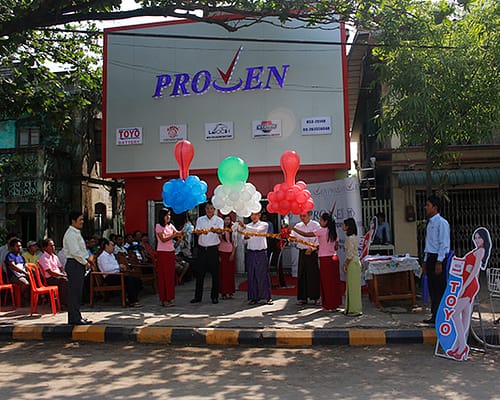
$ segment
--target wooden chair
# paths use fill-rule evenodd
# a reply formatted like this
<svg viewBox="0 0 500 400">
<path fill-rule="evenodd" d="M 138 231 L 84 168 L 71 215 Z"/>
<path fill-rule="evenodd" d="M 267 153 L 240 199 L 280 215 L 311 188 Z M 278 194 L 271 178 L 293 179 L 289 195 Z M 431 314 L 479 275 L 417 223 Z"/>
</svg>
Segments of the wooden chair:
<svg viewBox="0 0 500 400">
<path fill-rule="evenodd" d="M 122 307 L 126 307 L 126 300 L 125 277 L 125 273 L 104 273 L 99 271 L 96 265 L 92 264 L 92 270 L 90 274 L 90 307 L 93 307 L 94 301 L 94 293 L 100 292 L 105 294 L 112 291 L 121 291 L 121 295 Z M 116 275 L 120 277 L 120 285 L 107 285 L 104 280 L 104 277 L 108 275 Z"/>
<path fill-rule="evenodd" d="M 56 315 L 57 311 L 60 310 L 60 302 L 58 286 L 43 286 L 41 280 L 38 267 L 37 265 L 31 263 L 27 263 L 26 266 L 31 288 L 30 305 L 30 313 L 31 315 L 37 311 L 38 305 L 38 300 L 40 295 L 48 294 L 50 298 L 52 311 L 53 314 Z"/>
<path fill-rule="evenodd" d="M 150 283 L 152 286 L 153 292 L 157 294 L 157 275 L 156 264 L 150 263 L 136 263 L 130 262 L 129 267 L 132 274 L 140 278 L 144 284 Z"/>
<path fill-rule="evenodd" d="M 0 269 L 0 295 L 2 291 L 10 291 L 12 304 L 13 309 L 17 308 L 16 307 L 16 304 L 14 294 L 14 285 L 10 283 L 3 283 L 3 273 Z M 0 310 L 1 312 L 1 307 L 4 301 L 0 300 Z M 6 295 L 8 294 L 7 292 Z M 4 299 L 5 301 L 5 296 Z"/>
</svg>

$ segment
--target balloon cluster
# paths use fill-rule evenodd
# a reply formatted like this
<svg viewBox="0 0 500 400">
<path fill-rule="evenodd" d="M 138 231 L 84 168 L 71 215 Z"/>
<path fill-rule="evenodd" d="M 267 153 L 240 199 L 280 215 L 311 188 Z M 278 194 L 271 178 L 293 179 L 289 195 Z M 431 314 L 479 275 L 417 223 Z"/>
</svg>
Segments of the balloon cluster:
<svg viewBox="0 0 500 400">
<path fill-rule="evenodd" d="M 173 208 L 174 213 L 178 214 L 191 209 L 200 204 L 206 201 L 207 182 L 200 180 L 197 175 L 189 176 L 189 167 L 194 155 L 194 147 L 188 140 L 182 140 L 176 143 L 174 150 L 174 154 L 179 166 L 180 178 L 170 180 L 163 185 L 162 197 L 164 206 Z"/>
<path fill-rule="evenodd" d="M 284 174 L 285 180 L 283 183 L 275 185 L 272 192 L 269 192 L 267 196 L 268 200 L 267 210 L 271 213 L 278 213 L 282 215 L 286 215 L 291 212 L 296 215 L 310 211 L 314 208 L 314 202 L 311 197 L 311 193 L 307 190 L 305 182 L 301 181 L 295 182 L 295 177 L 300 165 L 300 156 L 294 151 L 290 150 L 283 153 L 280 159 L 280 165 Z"/>
<path fill-rule="evenodd" d="M 214 207 L 220 210 L 222 214 L 228 214 L 233 210 L 238 216 L 247 217 L 253 212 L 258 212 L 262 209 L 260 202 L 262 195 L 258 192 L 253 184 L 246 182 L 249 174 L 247 165 L 241 158 L 234 156 L 230 156 L 223 160 L 218 167 L 218 178 L 222 184 L 216 187 L 212 201 Z"/>
</svg>

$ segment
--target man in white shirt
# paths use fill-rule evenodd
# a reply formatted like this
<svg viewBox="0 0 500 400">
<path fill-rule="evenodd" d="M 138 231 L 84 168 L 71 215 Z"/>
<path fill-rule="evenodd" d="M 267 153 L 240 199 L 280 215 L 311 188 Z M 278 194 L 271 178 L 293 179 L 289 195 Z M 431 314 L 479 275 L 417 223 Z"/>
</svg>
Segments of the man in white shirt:
<svg viewBox="0 0 500 400">
<path fill-rule="evenodd" d="M 66 258 L 65 270 L 68 278 L 68 324 L 73 325 L 88 325 L 93 322 L 82 317 L 80 311 L 85 273 L 86 269 L 90 269 L 91 266 L 88 260 L 89 255 L 81 231 L 84 221 L 82 212 L 77 211 L 71 211 L 69 215 L 70 224 L 65 233 L 63 239 L 63 247 Z"/>
<path fill-rule="evenodd" d="M 208 233 L 200 234 L 198 238 L 198 257 L 196 275 L 196 283 L 195 296 L 190 303 L 196 303 L 201 302 L 203 293 L 204 275 L 208 272 L 212 275 L 212 280 L 211 299 L 213 304 L 218 304 L 219 284 L 219 263 L 218 246 L 220 242 L 220 238 L 219 233 L 209 232 Z M 223 220 L 215 214 L 215 208 L 210 201 L 205 204 L 206 215 L 198 218 L 196 222 L 196 229 L 223 229 L 224 225 Z"/>
<path fill-rule="evenodd" d="M 297 305 L 306 305 L 309 297 L 316 305 L 320 296 L 320 278 L 318 262 L 318 255 L 316 249 L 298 242 L 297 246 L 299 249 L 298 272 Z M 301 223 L 296 224 L 296 228 L 304 232 L 314 232 L 321 228 L 317 221 L 311 220 L 312 212 L 300 214 Z M 293 231 L 290 236 L 296 237 L 305 241 L 313 243 L 317 243 L 317 237 L 304 237 Z"/>
<path fill-rule="evenodd" d="M 273 304 L 271 296 L 271 283 L 269 273 L 269 268 L 267 252 L 267 240 L 266 236 L 257 235 L 253 236 L 244 236 L 247 244 L 247 253 L 246 260 L 248 275 L 248 300 L 250 305 L 257 304 L 260 300 L 264 300 L 269 304 Z M 264 234 L 268 233 L 268 223 L 260 220 L 261 212 L 258 213 L 252 213 L 250 217 L 251 223 L 245 225 L 240 220 L 240 224 L 246 231 L 260 234 Z"/>
<path fill-rule="evenodd" d="M 101 239 L 101 249 L 103 250 L 97 260 L 99 270 L 104 273 L 118 273 L 127 271 L 127 266 L 119 264 L 114 254 L 114 250 L 115 244 L 107 239 Z M 142 282 L 140 278 L 134 276 L 126 275 L 124 278 L 127 295 L 127 302 L 130 307 L 143 307 L 138 301 L 138 294 L 142 287 Z M 106 275 L 104 278 L 104 283 L 110 285 L 120 285 L 120 275 Z"/>
</svg>

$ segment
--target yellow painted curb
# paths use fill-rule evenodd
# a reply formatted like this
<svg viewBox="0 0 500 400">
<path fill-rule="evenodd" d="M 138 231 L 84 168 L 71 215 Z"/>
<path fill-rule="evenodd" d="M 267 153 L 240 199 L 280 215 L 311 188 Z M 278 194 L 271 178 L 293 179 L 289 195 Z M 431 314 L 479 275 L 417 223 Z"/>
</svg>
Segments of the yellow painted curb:
<svg viewBox="0 0 500 400">
<path fill-rule="evenodd" d="M 207 329 L 206 332 L 206 344 L 212 344 L 219 345 L 223 344 L 232 345 L 237 345 L 238 343 L 239 330 L 227 329 Z"/>
<path fill-rule="evenodd" d="M 91 325 L 84 325 L 82 326 L 75 326 L 72 331 L 72 339 L 75 340 L 89 341 L 98 342 L 105 342 L 105 326 Z"/>
<path fill-rule="evenodd" d="M 312 341 L 313 331 L 311 330 L 276 330 L 276 346 L 312 346 L 313 340 Z"/>
<path fill-rule="evenodd" d="M 42 338 L 43 326 L 15 326 L 12 333 L 12 338 L 16 340 L 41 340 Z"/>
<path fill-rule="evenodd" d="M 172 335 L 172 328 L 164 327 L 144 327 L 138 329 L 137 336 L 137 341 L 141 343 L 163 343 L 170 344 Z"/>
<path fill-rule="evenodd" d="M 437 335 L 435 330 L 433 329 L 424 329 L 426 330 L 422 330 L 423 343 L 426 344 L 435 344 L 437 340 Z"/>
<path fill-rule="evenodd" d="M 376 330 L 370 329 L 368 330 L 351 330 L 349 333 L 349 345 L 382 345 L 386 344 L 385 330 Z"/>
</svg>

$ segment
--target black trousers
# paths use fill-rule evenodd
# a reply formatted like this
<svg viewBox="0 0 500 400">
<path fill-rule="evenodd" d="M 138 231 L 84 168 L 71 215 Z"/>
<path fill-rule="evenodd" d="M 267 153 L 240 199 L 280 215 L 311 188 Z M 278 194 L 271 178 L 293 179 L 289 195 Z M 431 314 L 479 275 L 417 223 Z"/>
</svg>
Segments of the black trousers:
<svg viewBox="0 0 500 400">
<path fill-rule="evenodd" d="M 212 278 L 211 299 L 218 299 L 219 289 L 219 262 L 218 245 L 207 247 L 198 246 L 198 252 L 196 274 L 196 280 L 195 299 L 201 301 L 203 296 L 204 278 L 207 272 L 211 274 Z"/>
<path fill-rule="evenodd" d="M 435 318 L 442 297 L 445 291 L 447 282 L 446 264 L 447 260 L 445 256 L 442 262 L 442 271 L 440 274 L 436 274 L 435 268 L 437 260 L 437 254 L 433 253 L 428 253 L 426 262 L 428 281 L 430 298 L 431 300 L 431 310 L 432 318 Z"/>
<path fill-rule="evenodd" d="M 76 261 L 75 259 L 69 258 L 66 262 L 65 269 L 68 279 L 68 297 L 67 301 L 68 313 L 68 324 L 74 324 L 79 322 L 82 318 L 80 311 L 85 273 L 85 266 Z"/>
<path fill-rule="evenodd" d="M 298 275 L 297 300 L 307 301 L 309 297 L 310 300 L 318 300 L 320 296 L 320 274 L 318 262 L 318 255 L 317 251 L 314 251 L 308 256 L 305 249 L 300 249 L 298 263 Z"/>
<path fill-rule="evenodd" d="M 126 275 L 124 278 L 125 283 L 125 287 L 127 294 L 127 300 L 129 305 L 138 302 L 138 295 L 140 291 L 143 288 L 142 281 L 140 278 L 133 276 Z M 113 286 L 114 285 L 120 285 L 121 280 L 120 276 L 114 275 L 108 275 L 104 280 L 105 284 Z"/>
</svg>

